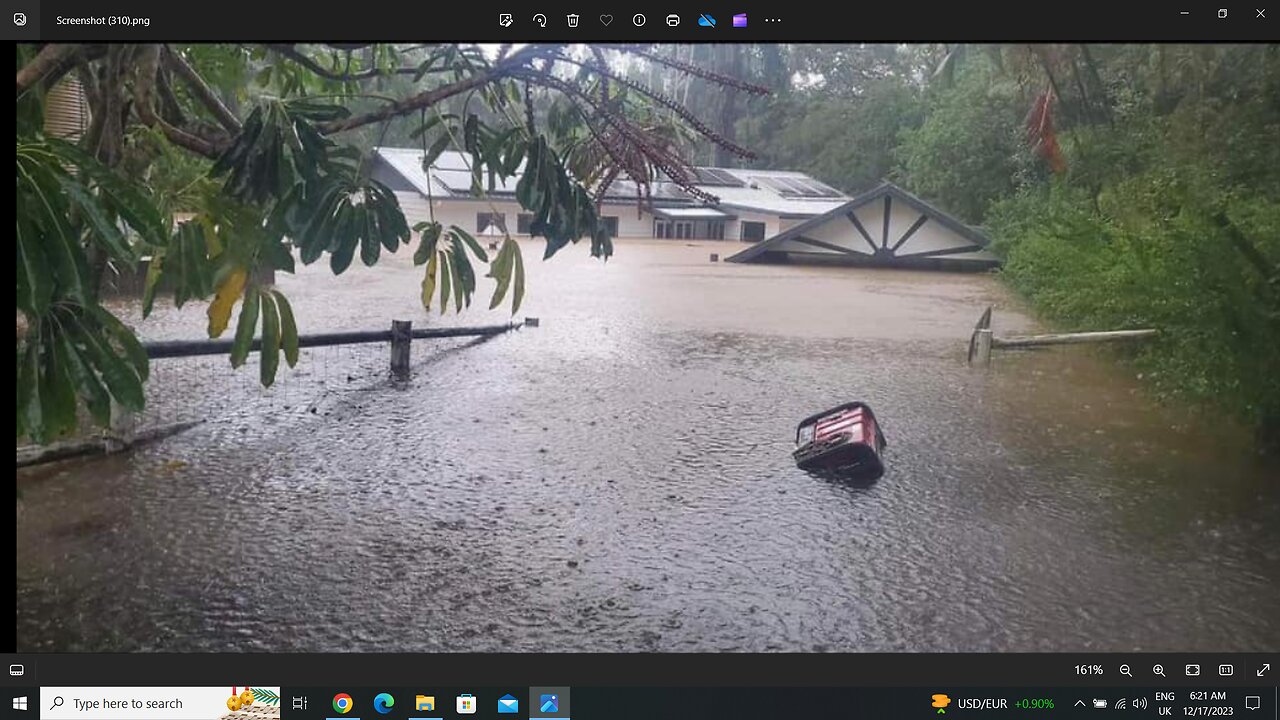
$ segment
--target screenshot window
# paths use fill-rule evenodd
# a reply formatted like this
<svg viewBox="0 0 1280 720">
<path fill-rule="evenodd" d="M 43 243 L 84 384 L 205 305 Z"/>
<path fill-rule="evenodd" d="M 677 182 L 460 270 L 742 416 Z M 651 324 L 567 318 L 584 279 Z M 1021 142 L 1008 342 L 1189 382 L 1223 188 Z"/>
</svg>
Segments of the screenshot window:
<svg viewBox="0 0 1280 720">
<path fill-rule="evenodd" d="M 36 720 L 372 720 L 515 719 L 1223 716 L 1280 720 L 1280 190 L 1280 8 L 1192 3 L 1145 8 L 1096 3 L 1020 9 L 896 4 L 808 10 L 776 6 L 296 6 L 228 0 L 211 6 L 138 0 L 11 0 L 0 29 L 16 58 L 15 633 L 0 716 Z"/>
</svg>

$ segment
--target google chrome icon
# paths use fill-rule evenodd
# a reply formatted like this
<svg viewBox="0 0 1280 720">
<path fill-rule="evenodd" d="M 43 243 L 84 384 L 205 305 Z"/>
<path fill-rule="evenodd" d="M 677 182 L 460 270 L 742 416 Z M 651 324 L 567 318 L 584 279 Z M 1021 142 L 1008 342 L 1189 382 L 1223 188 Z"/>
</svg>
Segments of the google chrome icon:
<svg viewBox="0 0 1280 720">
<path fill-rule="evenodd" d="M 344 693 L 340 693 L 334 696 L 332 704 L 335 711 L 342 714 L 348 713 L 353 708 L 353 701 L 350 695 Z"/>
</svg>

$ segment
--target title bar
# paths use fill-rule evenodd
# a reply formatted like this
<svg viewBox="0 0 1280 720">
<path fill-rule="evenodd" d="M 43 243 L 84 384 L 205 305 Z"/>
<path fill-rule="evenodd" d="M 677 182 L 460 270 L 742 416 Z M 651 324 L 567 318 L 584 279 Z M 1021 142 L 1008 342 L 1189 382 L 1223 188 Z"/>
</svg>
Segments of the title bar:
<svg viewBox="0 0 1280 720">
<path fill-rule="evenodd" d="M 348 6 L 338 12 L 313 6 L 222 0 L 213 7 L 158 0 L 12 0 L 12 18 L 0 24 L 5 39 L 32 41 L 115 41 L 470 42 L 633 42 L 648 43 L 753 42 L 1090 42 L 1276 41 L 1276 16 L 1280 16 L 1280 6 L 1268 7 L 1270 0 L 1252 0 L 1248 4 L 1162 3 L 1157 5 L 1075 2 L 1051 14 L 1020 12 L 1002 4 L 948 3 L 944 4 L 860 3 L 836 9 L 800 10 L 784 3 L 743 6 L 682 7 L 637 3 L 621 4 L 512 2 L 473 4 L 402 3 Z"/>
</svg>

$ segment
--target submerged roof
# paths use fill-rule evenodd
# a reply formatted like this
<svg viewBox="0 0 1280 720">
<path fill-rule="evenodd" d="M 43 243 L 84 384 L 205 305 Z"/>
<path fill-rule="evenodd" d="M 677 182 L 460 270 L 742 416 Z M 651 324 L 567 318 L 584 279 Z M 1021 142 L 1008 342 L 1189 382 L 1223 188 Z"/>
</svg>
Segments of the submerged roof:
<svg viewBox="0 0 1280 720">
<path fill-rule="evenodd" d="M 848 196 L 800 172 L 707 167 L 696 167 L 694 171 L 698 180 L 695 187 L 719 199 L 719 203 L 702 203 L 668 179 L 651 183 L 651 195 L 656 205 L 666 206 L 689 206 L 704 205 L 788 216 L 811 216 L 823 213 L 846 202 Z M 471 198 L 470 157 L 457 151 L 444 151 L 433 164 L 430 174 L 422 168 L 423 153 L 421 149 L 378 147 L 375 153 L 420 193 L 439 198 Z M 610 202 L 634 202 L 638 196 L 638 187 L 631 180 L 619 179 L 612 184 L 604 198 Z M 505 180 L 497 177 L 493 195 L 513 195 L 524 166 L 522 162 L 512 177 Z M 487 190 L 488 175 L 482 180 Z"/>
<path fill-rule="evenodd" d="M 758 243 L 726 260 L 732 262 L 747 262 L 771 251 L 787 252 L 781 246 L 793 239 L 813 245 L 821 245 L 833 250 L 841 250 L 829 243 L 814 241 L 806 236 L 837 218 L 847 217 L 850 221 L 850 233 L 854 227 L 865 236 L 868 232 L 855 220 L 854 211 L 882 198 L 891 198 L 920 212 L 920 219 L 900 237 L 893 248 L 888 248 L 888 220 L 884 224 L 885 247 L 877 250 L 869 236 L 866 241 L 871 244 L 876 257 L 883 257 L 886 262 L 891 262 L 895 251 L 928 219 L 952 231 L 969 242 L 968 246 L 954 248 L 945 254 L 962 254 L 985 250 L 990 240 L 980 231 L 891 182 L 885 182 L 791 228 Z M 930 251 L 924 255 L 938 256 L 944 254 L 940 251 Z M 890 201 L 885 199 L 887 213 Z"/>
</svg>

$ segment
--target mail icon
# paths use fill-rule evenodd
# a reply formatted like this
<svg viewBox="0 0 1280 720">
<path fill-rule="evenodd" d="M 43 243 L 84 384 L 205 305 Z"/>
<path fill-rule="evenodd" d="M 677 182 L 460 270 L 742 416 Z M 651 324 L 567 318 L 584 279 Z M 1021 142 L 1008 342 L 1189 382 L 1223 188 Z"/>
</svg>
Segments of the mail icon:
<svg viewBox="0 0 1280 720">
<path fill-rule="evenodd" d="M 416 695 L 415 700 L 415 707 L 416 711 L 435 711 L 435 701 L 434 696 Z"/>
<path fill-rule="evenodd" d="M 498 714 L 513 714 L 519 712 L 519 701 L 513 696 L 508 694 L 498 699 Z"/>
</svg>

